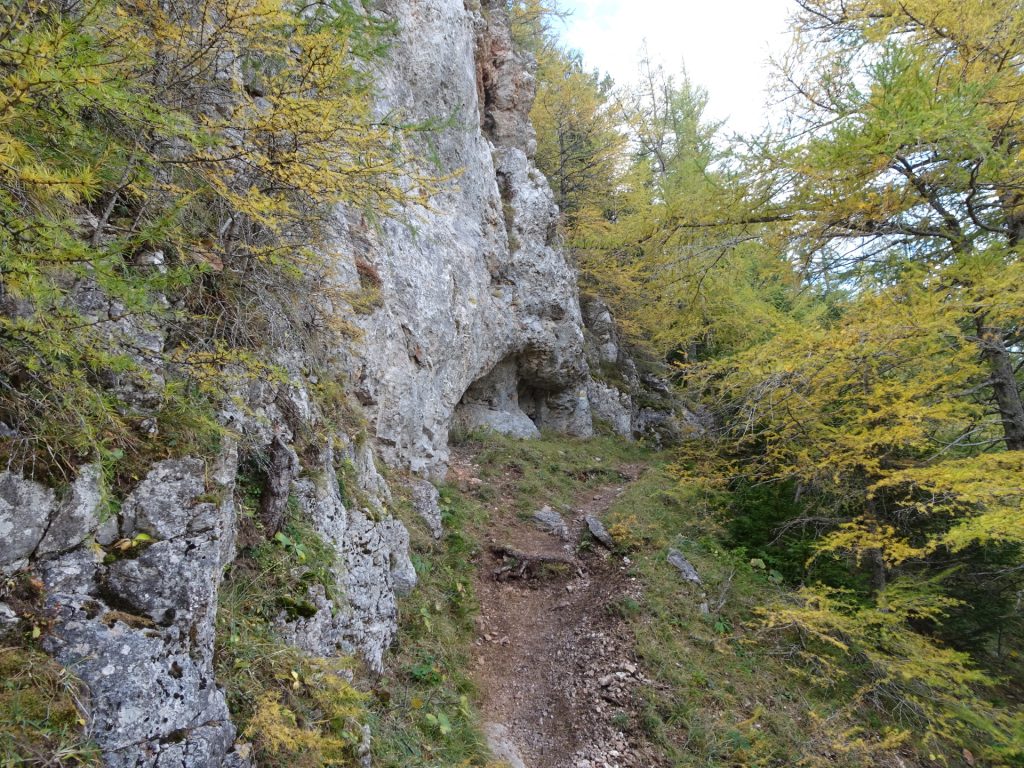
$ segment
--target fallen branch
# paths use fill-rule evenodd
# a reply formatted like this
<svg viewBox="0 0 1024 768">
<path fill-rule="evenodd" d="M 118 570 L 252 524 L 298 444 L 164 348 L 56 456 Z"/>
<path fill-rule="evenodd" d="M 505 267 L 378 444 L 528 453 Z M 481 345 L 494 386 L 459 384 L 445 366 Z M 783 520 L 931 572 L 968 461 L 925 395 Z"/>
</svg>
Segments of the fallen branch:
<svg viewBox="0 0 1024 768">
<path fill-rule="evenodd" d="M 522 578 L 526 575 L 528 570 L 536 570 L 537 566 L 552 565 L 559 565 L 578 570 L 579 566 L 575 560 L 565 555 L 551 554 L 534 554 L 526 553 L 504 545 L 494 545 L 489 549 L 493 554 L 505 560 L 511 560 L 512 563 L 504 565 L 493 573 L 497 580 L 505 578 Z"/>
</svg>

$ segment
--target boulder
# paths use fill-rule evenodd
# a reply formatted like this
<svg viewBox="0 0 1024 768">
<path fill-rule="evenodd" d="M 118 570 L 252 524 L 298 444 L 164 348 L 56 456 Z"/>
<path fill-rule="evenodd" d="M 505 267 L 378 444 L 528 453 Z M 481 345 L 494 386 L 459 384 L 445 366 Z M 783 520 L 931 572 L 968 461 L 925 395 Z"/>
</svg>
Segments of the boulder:
<svg viewBox="0 0 1024 768">
<path fill-rule="evenodd" d="M 50 520 L 54 516 L 56 507 L 56 495 L 53 490 L 9 471 L 0 473 L 0 571 L 13 572 L 26 564 L 29 556 L 33 554 L 43 538 Z"/>
<path fill-rule="evenodd" d="M 592 515 L 586 515 L 585 521 L 589 531 L 594 538 L 608 549 L 614 550 L 616 546 L 614 539 L 607 530 L 601 521 L 596 517 Z"/>
<path fill-rule="evenodd" d="M 669 549 L 667 557 L 668 563 L 677 569 L 680 575 L 684 580 L 699 586 L 702 585 L 702 581 L 698 573 L 694 567 L 681 552 L 675 549 Z"/>
</svg>

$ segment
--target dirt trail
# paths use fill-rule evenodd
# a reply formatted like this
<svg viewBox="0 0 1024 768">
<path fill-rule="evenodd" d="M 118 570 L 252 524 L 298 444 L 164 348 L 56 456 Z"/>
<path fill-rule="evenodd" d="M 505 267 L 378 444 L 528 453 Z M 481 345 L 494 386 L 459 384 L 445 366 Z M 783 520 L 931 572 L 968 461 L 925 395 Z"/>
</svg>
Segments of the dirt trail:
<svg viewBox="0 0 1024 768">
<path fill-rule="evenodd" d="M 474 665 L 492 749 L 514 768 L 650 768 L 660 763 L 656 751 L 643 742 L 637 721 L 636 688 L 645 681 L 634 654 L 631 633 L 614 606 L 640 598 L 641 584 L 627 574 L 629 561 L 609 552 L 591 538 L 584 519 L 588 514 L 601 518 L 641 469 L 628 467 L 621 482 L 587 491 L 564 518 L 569 533 L 564 538 L 542 529 L 532 520 L 522 520 L 510 504 L 499 503 L 488 528 L 488 549 L 479 556 L 476 587 L 480 605 Z M 454 470 L 463 477 L 476 475 L 470 456 L 455 457 Z M 524 570 L 521 560 L 500 555 L 502 548 L 533 557 Z"/>
</svg>

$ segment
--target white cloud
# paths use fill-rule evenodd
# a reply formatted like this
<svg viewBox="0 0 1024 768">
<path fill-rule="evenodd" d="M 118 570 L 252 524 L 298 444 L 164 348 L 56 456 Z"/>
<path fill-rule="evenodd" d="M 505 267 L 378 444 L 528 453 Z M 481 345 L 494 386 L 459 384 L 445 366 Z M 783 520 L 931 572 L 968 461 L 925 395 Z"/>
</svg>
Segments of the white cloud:
<svg viewBox="0 0 1024 768">
<path fill-rule="evenodd" d="M 754 134 L 767 122 L 766 95 L 769 55 L 782 53 L 788 44 L 785 19 L 793 9 L 793 0 L 616 0 L 563 0 L 561 6 L 573 14 L 566 22 L 563 37 L 568 46 L 582 51 L 587 66 L 609 73 L 620 84 L 634 80 L 645 41 L 651 58 L 671 72 L 681 72 L 684 63 L 690 78 L 710 93 L 709 118 L 727 119 L 726 130 Z"/>
</svg>

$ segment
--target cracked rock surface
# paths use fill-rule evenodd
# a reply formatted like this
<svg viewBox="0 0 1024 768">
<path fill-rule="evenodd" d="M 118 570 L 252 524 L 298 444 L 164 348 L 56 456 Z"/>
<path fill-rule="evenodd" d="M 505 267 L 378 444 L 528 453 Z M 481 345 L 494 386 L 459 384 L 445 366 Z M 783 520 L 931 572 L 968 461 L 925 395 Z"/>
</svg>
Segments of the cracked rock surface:
<svg viewBox="0 0 1024 768">
<path fill-rule="evenodd" d="M 219 506 L 198 500 L 207 490 L 205 464 L 193 458 L 157 463 L 124 504 L 119 536 L 126 541 L 143 532 L 154 539 L 116 557 L 85 547 L 37 563 L 55 621 L 44 647 L 88 687 L 88 716 L 91 732 L 108 766 L 219 766 L 233 745 L 235 734 L 223 693 L 216 685 L 213 670 L 213 641 L 217 589 L 234 528 L 234 506 L 228 502 Z M 97 515 L 84 515 L 83 519 L 97 520 Z"/>
<path fill-rule="evenodd" d="M 555 238 L 558 211 L 547 183 L 530 159 L 536 144 L 528 116 L 534 93 L 531 59 L 515 51 L 503 2 L 466 3 L 461 0 L 382 0 L 377 8 L 399 26 L 389 62 L 379 70 L 381 113 L 397 112 L 414 121 L 449 116 L 451 123 L 432 137 L 433 172 L 456 174 L 427 209 L 408 212 L 408 221 L 384 220 L 377 229 L 351 210 L 339 212 L 337 250 L 350 256 L 337 269 L 349 288 L 359 287 L 356 259 L 372 266 L 381 278 L 381 307 L 360 320 L 366 342 L 351 362 L 357 395 L 373 418 L 376 436 L 388 461 L 434 478 L 442 478 L 448 458 L 448 431 L 456 414 L 463 424 L 533 437 L 541 427 L 581 435 L 591 434 L 583 328 L 575 273 Z M 480 381 L 482 393 L 466 393 Z"/>
</svg>

